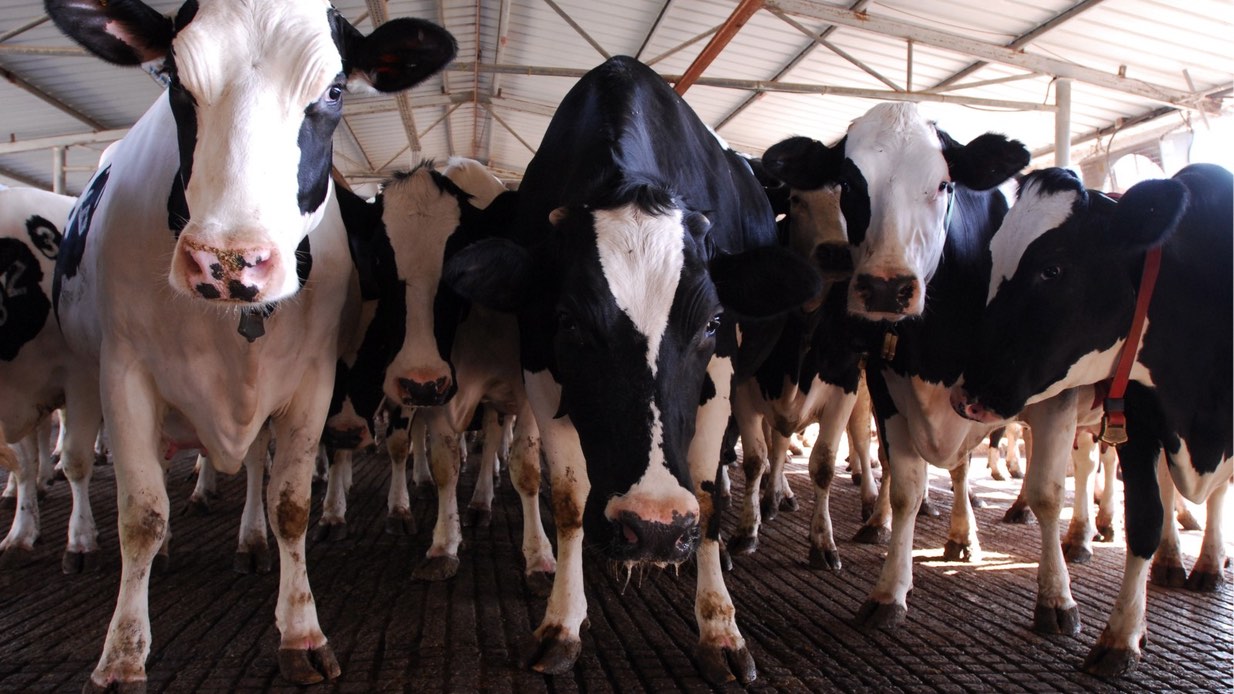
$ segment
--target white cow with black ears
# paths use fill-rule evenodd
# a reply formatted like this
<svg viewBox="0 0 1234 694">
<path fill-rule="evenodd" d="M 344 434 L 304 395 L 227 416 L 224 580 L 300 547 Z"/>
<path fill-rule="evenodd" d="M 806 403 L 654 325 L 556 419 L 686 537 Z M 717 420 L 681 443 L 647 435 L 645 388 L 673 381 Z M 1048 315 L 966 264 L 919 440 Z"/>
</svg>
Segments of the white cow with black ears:
<svg viewBox="0 0 1234 694">
<path fill-rule="evenodd" d="M 303 684 L 336 677 L 340 670 L 320 627 L 307 575 L 304 543 L 314 462 L 332 388 L 341 334 L 355 318 L 350 301 L 358 298 L 345 232 L 330 178 L 333 132 L 342 114 L 342 98 L 350 79 L 389 93 L 408 88 L 436 72 L 455 56 L 455 40 L 441 28 L 420 20 L 395 19 L 365 37 L 322 0 L 253 2 L 189 1 L 172 20 L 134 1 L 46 0 L 47 12 L 61 30 L 99 57 L 122 66 L 162 60 L 171 85 L 133 128 L 92 180 L 72 216 L 57 267 L 54 292 L 61 325 L 75 352 L 98 359 L 102 405 L 115 457 L 122 564 L 120 593 L 101 658 L 86 689 L 142 687 L 151 639 L 147 600 L 151 561 L 167 535 L 168 501 L 160 461 L 166 443 L 205 448 L 218 469 L 234 473 L 269 419 L 277 444 L 267 493 L 270 519 L 279 547 L 281 581 L 275 619 L 281 633 L 279 668 L 286 679 Z"/>
</svg>

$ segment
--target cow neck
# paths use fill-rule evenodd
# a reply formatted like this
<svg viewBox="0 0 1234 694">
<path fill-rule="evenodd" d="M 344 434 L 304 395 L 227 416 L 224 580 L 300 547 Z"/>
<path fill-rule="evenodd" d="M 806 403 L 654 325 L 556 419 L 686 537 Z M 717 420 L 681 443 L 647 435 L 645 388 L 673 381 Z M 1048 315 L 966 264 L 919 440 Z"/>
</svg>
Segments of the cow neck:
<svg viewBox="0 0 1234 694">
<path fill-rule="evenodd" d="M 1124 395 L 1129 381 L 1131 370 L 1138 352 L 1145 321 L 1160 268 L 1162 248 L 1156 247 L 1146 252 L 1132 323 L 1126 340 L 1120 352 L 1118 363 L 1105 400 L 1100 440 L 1109 445 L 1119 446 L 1127 441 Z"/>
</svg>

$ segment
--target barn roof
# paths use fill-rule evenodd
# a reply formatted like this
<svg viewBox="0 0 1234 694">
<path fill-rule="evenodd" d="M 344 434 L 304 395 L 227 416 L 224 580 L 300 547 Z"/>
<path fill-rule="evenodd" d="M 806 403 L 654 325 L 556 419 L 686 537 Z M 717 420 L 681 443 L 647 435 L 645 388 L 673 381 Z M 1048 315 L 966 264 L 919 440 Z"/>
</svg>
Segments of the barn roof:
<svg viewBox="0 0 1234 694">
<path fill-rule="evenodd" d="M 615 53 L 636 56 L 673 82 L 699 74 L 684 96 L 700 117 L 737 149 L 757 155 L 784 137 L 804 134 L 830 143 L 842 136 L 849 123 L 880 99 L 912 100 L 959 141 L 991 129 L 1022 140 L 1042 163 L 1052 163 L 1059 81 L 1070 89 L 1070 134 L 1075 158 L 1128 145 L 1132 140 L 1200 126 L 1228 109 L 1234 61 L 1228 38 L 1234 34 L 1234 5 L 1225 0 L 1033 0 L 862 0 L 839 2 L 788 0 L 339 0 L 334 6 L 363 32 L 392 17 L 416 16 L 443 24 L 459 41 L 459 56 L 449 69 L 400 97 L 349 98 L 335 138 L 335 164 L 352 185 L 365 187 L 423 160 L 459 155 L 480 159 L 501 177 L 517 180 L 535 151 L 558 102 L 580 75 Z M 65 191 L 79 194 L 104 148 L 135 122 L 162 89 L 142 69 L 113 67 L 85 55 L 47 20 L 41 2 L 9 0 L 0 11 L 0 182 L 52 187 L 58 150 L 65 160 Z M 173 14 L 179 0 L 147 0 L 157 10 Z"/>
</svg>

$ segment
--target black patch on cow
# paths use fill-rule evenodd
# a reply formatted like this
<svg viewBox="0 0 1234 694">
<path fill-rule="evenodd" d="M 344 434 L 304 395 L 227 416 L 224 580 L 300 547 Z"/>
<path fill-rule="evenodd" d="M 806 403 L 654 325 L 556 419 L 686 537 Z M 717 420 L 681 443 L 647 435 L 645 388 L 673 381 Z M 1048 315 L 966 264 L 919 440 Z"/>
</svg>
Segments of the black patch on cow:
<svg viewBox="0 0 1234 694">
<path fill-rule="evenodd" d="M 76 275 L 85 251 L 85 247 L 93 216 L 105 189 L 110 173 L 110 165 L 96 173 L 70 213 L 65 230 L 53 277 L 53 288 L 52 299 L 58 319 L 58 306 L 62 280 L 70 279 Z"/>
<path fill-rule="evenodd" d="M 716 385 L 715 384 L 709 373 L 703 375 L 704 377 L 702 387 L 700 393 L 700 406 L 704 405 L 717 395 Z"/>
<path fill-rule="evenodd" d="M 345 74 L 340 73 L 324 95 L 306 107 L 297 140 L 301 154 L 297 174 L 298 185 L 297 202 L 300 212 L 306 214 L 318 209 L 324 200 L 328 190 L 332 153 L 332 135 L 342 115 L 342 96 L 345 90 Z"/>
<path fill-rule="evenodd" d="M 311 249 L 310 239 L 307 234 L 299 244 L 295 253 L 296 259 L 296 268 L 299 287 L 303 288 L 308 280 L 310 275 L 313 264 L 313 259 Z"/>
<path fill-rule="evenodd" d="M 17 239 L 0 237 L 0 360 L 9 361 L 15 359 L 23 345 L 36 337 L 44 327 L 51 307 L 50 302 L 40 285 L 43 278 L 43 271 L 39 260 L 28 245 Z"/>
<path fill-rule="evenodd" d="M 168 92 L 169 103 L 176 126 L 178 151 L 180 159 L 179 169 L 173 179 L 168 201 L 168 227 L 177 239 L 191 218 L 187 203 L 185 191 L 193 171 L 194 155 L 197 139 L 197 107 L 196 98 L 180 83 L 173 53 L 165 62 L 170 81 Z"/>
<path fill-rule="evenodd" d="M 26 229 L 32 245 L 45 257 L 52 260 L 56 260 L 63 237 L 61 233 L 53 223 L 39 215 L 32 215 L 26 222 Z"/>
</svg>

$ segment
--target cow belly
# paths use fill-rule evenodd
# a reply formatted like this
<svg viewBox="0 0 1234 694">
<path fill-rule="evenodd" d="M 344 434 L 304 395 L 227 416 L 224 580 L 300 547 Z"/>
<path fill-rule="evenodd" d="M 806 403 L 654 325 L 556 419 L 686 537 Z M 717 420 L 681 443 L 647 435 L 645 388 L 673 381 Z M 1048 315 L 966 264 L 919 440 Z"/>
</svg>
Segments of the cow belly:
<svg viewBox="0 0 1234 694">
<path fill-rule="evenodd" d="M 1234 470 L 1234 459 L 1225 458 L 1214 473 L 1201 473 L 1197 471 L 1185 442 L 1180 442 L 1180 451 L 1169 454 L 1170 473 L 1178 492 L 1193 503 L 1204 504 L 1214 489 L 1223 482 L 1230 480 Z"/>
</svg>

